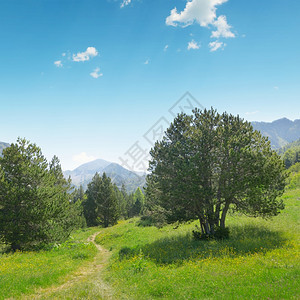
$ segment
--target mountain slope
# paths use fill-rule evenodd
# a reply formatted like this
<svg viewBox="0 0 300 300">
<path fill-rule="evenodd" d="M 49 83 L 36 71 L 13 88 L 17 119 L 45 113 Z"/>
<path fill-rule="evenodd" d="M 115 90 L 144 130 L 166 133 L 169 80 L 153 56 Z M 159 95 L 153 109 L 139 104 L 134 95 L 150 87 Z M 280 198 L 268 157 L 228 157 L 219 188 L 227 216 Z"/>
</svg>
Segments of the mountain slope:
<svg viewBox="0 0 300 300">
<path fill-rule="evenodd" d="M 108 162 L 104 160 L 99 159 L 94 161 L 84 164 L 72 171 L 64 171 L 65 178 L 70 176 L 74 185 L 77 186 L 83 185 L 84 189 L 86 189 L 88 184 L 92 179 L 97 171 L 101 176 L 105 172 L 120 189 L 123 183 L 124 184 L 128 192 L 133 192 L 139 187 L 143 187 L 145 183 L 145 176 L 140 176 L 124 168 L 120 164 Z"/>
<path fill-rule="evenodd" d="M 282 155 L 287 151 L 291 149 L 295 149 L 298 148 L 296 149 L 300 148 L 300 139 L 299 139 L 295 141 L 290 143 L 283 147 L 277 150 L 277 153 L 281 155 Z"/>
<path fill-rule="evenodd" d="M 263 135 L 268 137 L 270 139 L 272 147 L 276 149 L 283 147 L 288 144 L 300 138 L 300 119 L 292 121 L 286 118 L 281 119 L 277 120 L 270 123 L 264 122 L 252 122 L 254 129 L 260 131 Z"/>
</svg>

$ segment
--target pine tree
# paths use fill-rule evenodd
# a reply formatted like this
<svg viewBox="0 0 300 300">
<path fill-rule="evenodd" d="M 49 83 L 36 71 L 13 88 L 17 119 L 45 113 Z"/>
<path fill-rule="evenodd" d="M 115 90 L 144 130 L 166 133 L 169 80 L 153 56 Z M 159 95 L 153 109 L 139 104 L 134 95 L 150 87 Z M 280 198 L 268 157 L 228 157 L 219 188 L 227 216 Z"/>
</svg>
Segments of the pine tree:
<svg viewBox="0 0 300 300">
<path fill-rule="evenodd" d="M 284 192 L 286 176 L 283 163 L 279 156 L 271 149 L 269 141 L 258 132 L 254 130 L 250 123 L 245 121 L 239 117 L 224 113 L 220 115 L 214 109 L 201 111 L 195 109 L 192 115 L 180 114 L 169 127 L 162 141 L 156 143 L 151 151 L 150 174 L 147 179 L 147 205 L 152 204 L 163 208 L 168 222 L 193 220 L 199 219 L 203 234 L 213 235 L 217 227 L 225 228 L 225 219 L 231 206 L 234 210 L 256 217 L 258 216 L 269 217 L 278 215 L 284 205 L 280 197 Z"/>
<path fill-rule="evenodd" d="M 83 203 L 84 215 L 86 220 L 87 226 L 92 227 L 90 226 L 95 226 L 99 225 L 99 223 L 97 213 L 97 206 L 96 204 L 97 198 L 101 188 L 102 180 L 99 174 L 97 173 L 96 173 L 93 178 L 91 182 L 88 185 L 88 187 L 86 193 L 87 196 Z"/>
<path fill-rule="evenodd" d="M 106 227 L 116 224 L 119 217 L 119 206 L 117 197 L 116 192 L 110 178 L 109 179 L 104 172 L 101 178 L 97 172 L 88 186 L 87 193 L 87 198 L 84 203 L 84 212 L 88 226 L 104 225 L 102 226 Z"/>
<path fill-rule="evenodd" d="M 143 212 L 145 203 L 144 199 L 144 195 L 140 188 L 139 189 L 138 187 L 133 196 L 133 202 L 132 211 L 131 215 L 133 216 L 137 216 L 141 214 Z"/>
<path fill-rule="evenodd" d="M 40 247 L 46 244 L 64 241 L 78 224 L 78 208 L 74 206 L 70 203 L 70 196 L 71 186 L 70 182 L 64 179 L 57 157 L 54 157 L 52 161 L 48 164 L 39 147 L 30 143 L 24 139 L 19 138 L 16 143 L 7 148 L 3 152 L 3 157 L 0 158 L 0 235 L 13 251 Z"/>
<path fill-rule="evenodd" d="M 95 201 L 97 206 L 97 215 L 99 219 L 101 224 L 105 227 L 107 227 L 110 225 L 115 225 L 117 222 L 119 216 L 118 211 L 118 204 L 116 195 L 110 178 L 106 176 L 106 173 L 103 173 L 102 178 L 102 183 L 100 187 L 100 190 Z"/>
</svg>

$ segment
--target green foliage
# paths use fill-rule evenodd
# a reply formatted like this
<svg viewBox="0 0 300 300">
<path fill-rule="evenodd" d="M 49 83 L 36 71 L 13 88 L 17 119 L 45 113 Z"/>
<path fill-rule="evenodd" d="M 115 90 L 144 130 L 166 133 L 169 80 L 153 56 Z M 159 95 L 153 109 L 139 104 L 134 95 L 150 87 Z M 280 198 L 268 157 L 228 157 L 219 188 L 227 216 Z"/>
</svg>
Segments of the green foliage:
<svg viewBox="0 0 300 300">
<path fill-rule="evenodd" d="M 169 127 L 161 142 L 157 142 L 151 152 L 150 170 L 152 173 L 148 176 L 146 193 L 147 199 L 147 208 L 156 205 L 164 208 L 168 222 L 193 220 L 199 218 L 202 234 L 213 235 L 218 227 L 225 228 L 225 220 L 230 207 L 237 211 L 256 217 L 261 216 L 267 217 L 276 216 L 284 207 L 282 201 L 277 198 L 283 194 L 287 176 L 281 159 L 270 147 L 270 143 L 258 132 L 253 130 L 251 124 L 238 117 L 224 113 L 220 115 L 214 109 L 201 111 L 196 109 L 191 116 L 180 114 Z"/>
<path fill-rule="evenodd" d="M 294 148 L 292 148 L 286 151 L 283 155 L 283 160 L 287 169 L 294 165 L 295 164 L 300 162 L 300 146 Z"/>
<path fill-rule="evenodd" d="M 118 212 L 119 216 L 123 218 L 127 218 L 126 204 L 128 196 L 126 190 L 124 183 L 122 186 L 120 191 L 116 184 L 114 184 L 114 191 L 117 199 L 118 205 Z"/>
<path fill-rule="evenodd" d="M 167 223 L 166 215 L 164 210 L 162 207 L 158 206 L 152 206 L 151 209 L 147 209 L 141 217 L 139 222 L 139 226 L 155 226 L 159 228 L 160 228 L 166 225 Z"/>
<path fill-rule="evenodd" d="M 299 162 L 295 164 L 288 169 L 290 176 L 288 180 L 288 188 L 293 190 L 294 189 L 300 188 L 300 164 Z"/>
<path fill-rule="evenodd" d="M 70 203 L 71 183 L 64 178 L 58 158 L 55 156 L 49 164 L 43 155 L 40 148 L 24 139 L 18 139 L 17 143 L 10 146 L 3 151 L 3 157 L 0 158 L 0 235 L 5 243 L 14 251 L 41 247 L 51 243 L 63 242 L 68 238 L 72 230 L 80 225 L 80 206 Z"/>
<path fill-rule="evenodd" d="M 92 226 L 100 224 L 105 227 L 116 224 L 119 217 L 119 213 L 118 209 L 119 205 L 116 192 L 110 178 L 109 179 L 104 172 L 101 178 L 97 172 L 92 181 L 88 186 L 87 193 L 87 198 L 83 205 L 84 205 L 84 213 L 88 226 Z"/>
<path fill-rule="evenodd" d="M 296 164 L 300 162 L 300 139 L 296 141 L 289 144 L 284 147 L 280 148 L 277 152 L 282 158 L 284 162 L 286 169 L 288 169 L 295 164 Z"/>
</svg>

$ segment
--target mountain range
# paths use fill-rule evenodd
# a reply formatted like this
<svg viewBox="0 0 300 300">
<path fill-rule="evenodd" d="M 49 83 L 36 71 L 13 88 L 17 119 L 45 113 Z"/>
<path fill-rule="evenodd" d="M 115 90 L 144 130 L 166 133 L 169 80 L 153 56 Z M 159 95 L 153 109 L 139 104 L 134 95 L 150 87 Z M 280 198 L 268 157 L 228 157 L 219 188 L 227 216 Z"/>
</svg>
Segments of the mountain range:
<svg viewBox="0 0 300 300">
<path fill-rule="evenodd" d="M 268 137 L 271 143 L 273 149 L 277 149 L 281 148 L 294 141 L 300 138 L 300 119 L 293 121 L 286 118 L 281 119 L 277 120 L 270 123 L 264 122 L 252 122 L 254 129 L 260 131 L 263 135 Z"/>
<path fill-rule="evenodd" d="M 81 184 L 85 190 L 88 184 L 92 179 L 97 171 L 101 176 L 105 172 L 107 176 L 111 178 L 113 183 L 115 183 L 120 189 L 123 183 L 126 188 L 127 192 L 134 192 L 138 187 L 142 188 L 145 184 L 145 175 L 141 176 L 135 173 L 124 168 L 120 165 L 116 163 L 112 163 L 101 159 L 97 159 L 97 160 L 84 164 L 72 171 L 65 171 L 64 173 L 65 177 L 71 177 L 72 181 L 75 186 L 80 186 Z"/>
<path fill-rule="evenodd" d="M 128 192 L 133 192 L 139 187 L 143 187 L 145 183 L 145 175 L 135 173 L 124 168 L 119 164 L 106 161 L 98 158 L 97 160 L 84 164 L 72 171 L 65 171 L 64 174 L 67 178 L 70 176 L 74 185 L 77 186 L 83 185 L 84 189 L 86 189 L 88 184 L 92 179 L 96 172 L 100 174 L 106 173 L 119 188 L 124 184 Z M 284 147 L 300 138 L 300 119 L 293 121 L 286 118 L 280 119 L 270 123 L 264 122 L 252 122 L 254 129 L 260 131 L 263 135 L 268 137 L 271 143 L 273 149 L 278 149 Z M 0 142 L 0 156 L 3 149 L 10 145 L 6 143 Z"/>
</svg>

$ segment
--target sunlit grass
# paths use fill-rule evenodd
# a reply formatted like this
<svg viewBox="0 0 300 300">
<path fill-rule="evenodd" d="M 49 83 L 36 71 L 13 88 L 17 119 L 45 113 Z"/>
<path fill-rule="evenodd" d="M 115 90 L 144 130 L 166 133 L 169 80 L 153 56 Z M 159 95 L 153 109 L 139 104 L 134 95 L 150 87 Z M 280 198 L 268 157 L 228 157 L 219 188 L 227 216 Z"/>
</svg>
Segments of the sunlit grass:
<svg viewBox="0 0 300 300">
<path fill-rule="evenodd" d="M 115 289 L 115 297 L 119 298 L 125 295 L 130 299 L 151 299 L 156 298 L 179 299 L 282 299 L 298 299 L 300 295 L 299 284 L 299 211 L 300 189 L 285 193 L 284 198 L 286 209 L 278 216 L 271 220 L 253 219 L 242 216 L 230 216 L 228 222 L 231 232 L 230 240 L 220 241 L 194 241 L 190 235 L 195 223 L 183 225 L 174 230 L 172 225 L 159 229 L 152 227 L 138 227 L 137 219 L 119 223 L 117 226 L 103 230 L 95 240 L 108 249 L 112 250 L 113 255 L 105 275 L 107 280 Z"/>
<path fill-rule="evenodd" d="M 65 243 L 56 247 L 52 250 L 36 252 L 20 252 L 0 255 L 0 299 L 5 299 L 9 297 L 16 297 L 25 294 L 33 293 L 38 288 L 44 288 L 56 284 L 61 284 L 66 276 L 88 261 L 92 260 L 97 252 L 96 248 L 93 244 L 86 241 L 87 237 L 97 230 L 94 228 L 87 230 L 81 230 L 77 232 Z"/>
</svg>

